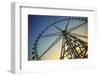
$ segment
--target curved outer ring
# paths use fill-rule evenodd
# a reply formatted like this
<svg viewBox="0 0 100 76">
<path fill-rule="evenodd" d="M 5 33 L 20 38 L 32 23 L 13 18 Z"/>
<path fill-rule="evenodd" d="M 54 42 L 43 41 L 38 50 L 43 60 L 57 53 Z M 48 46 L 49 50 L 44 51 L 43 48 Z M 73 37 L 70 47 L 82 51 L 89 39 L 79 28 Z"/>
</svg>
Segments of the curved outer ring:
<svg viewBox="0 0 100 76">
<path fill-rule="evenodd" d="M 88 21 L 84 18 L 77 17 L 73 17 L 69 18 L 71 17 L 63 19 L 57 21 L 52 24 L 47 26 L 39 35 L 37 38 L 37 40 L 35 40 L 35 45 L 34 43 L 35 47 L 35 50 L 34 48 L 35 52 L 35 55 L 37 60 L 40 60 L 37 50 L 37 46 L 38 42 L 41 37 L 42 34 L 48 29 L 52 26 L 53 26 L 58 23 L 61 22 L 69 20 L 81 20 L 86 22 Z"/>
</svg>

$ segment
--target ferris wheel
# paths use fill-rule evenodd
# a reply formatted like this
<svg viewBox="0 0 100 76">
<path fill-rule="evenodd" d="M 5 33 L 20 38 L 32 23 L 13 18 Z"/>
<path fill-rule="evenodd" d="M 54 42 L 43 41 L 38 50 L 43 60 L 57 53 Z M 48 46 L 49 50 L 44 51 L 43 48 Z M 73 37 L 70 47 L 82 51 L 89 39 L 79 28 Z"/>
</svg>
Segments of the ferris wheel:
<svg viewBox="0 0 100 76">
<path fill-rule="evenodd" d="M 33 44 L 34 44 L 32 50 L 32 60 L 46 60 L 61 59 L 59 60 L 64 59 L 81 59 L 88 58 L 88 44 L 87 39 L 88 41 L 87 31 L 88 21 L 86 17 L 66 17 L 66 18 L 56 21 L 53 23 L 52 23 L 46 27 L 38 34 L 37 38 Z"/>
</svg>

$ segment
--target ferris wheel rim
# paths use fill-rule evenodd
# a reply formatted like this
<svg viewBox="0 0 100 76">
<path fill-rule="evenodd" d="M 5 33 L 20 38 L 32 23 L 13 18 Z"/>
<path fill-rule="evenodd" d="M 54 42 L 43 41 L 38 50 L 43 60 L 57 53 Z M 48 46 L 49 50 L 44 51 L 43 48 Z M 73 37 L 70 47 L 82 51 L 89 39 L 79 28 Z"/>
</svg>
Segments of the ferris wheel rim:
<svg viewBox="0 0 100 76">
<path fill-rule="evenodd" d="M 53 24 L 49 25 L 44 29 L 43 30 L 38 36 L 36 41 L 35 39 L 35 55 L 37 59 L 37 60 L 41 60 L 39 54 L 38 56 L 37 47 L 39 39 L 43 36 L 40 36 L 48 29 L 56 24 L 60 22 L 71 20 L 78 20 L 85 21 L 87 24 L 87 19 L 83 18 L 83 19 L 79 17 L 70 17 L 72 18 L 68 17 L 68 18 L 61 19 L 52 23 Z"/>
</svg>

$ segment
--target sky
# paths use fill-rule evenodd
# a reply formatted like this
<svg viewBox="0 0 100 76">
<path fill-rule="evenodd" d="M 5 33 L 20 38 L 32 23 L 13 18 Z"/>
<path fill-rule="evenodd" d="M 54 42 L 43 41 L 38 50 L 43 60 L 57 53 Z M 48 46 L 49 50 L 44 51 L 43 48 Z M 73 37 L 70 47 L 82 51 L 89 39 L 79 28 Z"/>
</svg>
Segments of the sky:
<svg viewBox="0 0 100 76">
<path fill-rule="evenodd" d="M 35 40 L 37 40 L 38 35 L 48 26 L 53 23 L 60 20 L 67 18 L 73 18 L 70 16 L 52 16 L 48 15 L 50 16 L 44 15 L 28 15 L 28 60 L 31 60 L 32 58 L 32 50 L 33 52 L 32 48 L 34 47 Z M 46 37 L 40 38 L 38 42 L 37 49 L 39 56 L 44 53 L 44 52 L 55 40 L 58 36 L 54 36 L 56 37 Z M 60 51 L 57 50 L 61 50 L 61 46 L 62 38 L 54 47 L 49 50 L 50 51 L 46 53 L 46 54 L 41 58 L 45 60 L 54 59 L 58 59 L 60 54 Z M 87 35 L 87 24 L 85 24 L 85 25 L 74 31 L 72 32 L 84 35 Z M 85 21 L 77 20 L 70 20 L 69 23 L 68 29 L 69 29 L 84 22 Z M 54 26 L 50 27 L 41 35 L 47 35 L 53 33 L 59 32 L 58 28 L 57 30 Z M 67 23 L 67 21 L 63 21 L 56 24 L 56 25 L 63 30 L 64 30 L 65 27 Z M 79 18 L 83 18 L 87 19 L 87 17 L 81 17 Z"/>
</svg>

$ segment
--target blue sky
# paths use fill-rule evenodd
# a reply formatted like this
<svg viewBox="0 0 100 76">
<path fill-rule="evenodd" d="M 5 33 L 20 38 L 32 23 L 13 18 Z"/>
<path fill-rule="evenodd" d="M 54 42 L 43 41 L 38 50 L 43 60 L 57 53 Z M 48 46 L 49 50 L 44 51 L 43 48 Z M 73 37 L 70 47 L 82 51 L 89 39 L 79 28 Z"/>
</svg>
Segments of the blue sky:
<svg viewBox="0 0 100 76">
<path fill-rule="evenodd" d="M 49 16 L 45 15 L 47 16 L 41 15 L 28 15 L 28 59 L 31 60 L 32 58 L 32 52 L 33 50 L 32 49 L 34 45 L 32 45 L 36 42 L 35 41 L 37 38 L 39 34 L 39 32 L 40 34 L 42 30 L 43 32 L 43 28 L 44 29 L 49 25 L 57 21 L 62 19 L 69 18 L 69 16 Z M 58 37 L 54 37 L 52 38 L 48 38 L 40 39 L 38 46 L 41 48 L 38 48 L 39 54 L 42 55 L 40 54 L 44 52 L 45 49 L 46 51 L 47 47 Z M 48 28 L 50 29 L 44 32 L 46 33 L 42 33 L 45 35 L 51 33 L 60 32 L 58 30 L 53 27 L 50 27 L 52 28 Z M 70 21 L 70 25 L 69 28 L 73 27 L 73 26 L 78 24 L 82 22 L 80 21 L 81 22 L 72 21 L 71 23 Z M 65 27 L 66 23 L 67 22 L 62 22 L 64 23 L 58 23 L 57 25 L 62 29 Z M 85 30 L 87 29 L 83 30 L 83 31 L 87 31 Z M 44 43 L 45 46 L 43 46 Z M 44 41 L 45 39 L 45 43 Z"/>
</svg>

